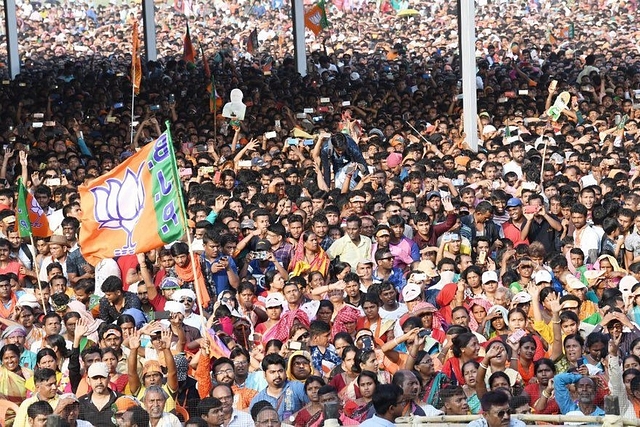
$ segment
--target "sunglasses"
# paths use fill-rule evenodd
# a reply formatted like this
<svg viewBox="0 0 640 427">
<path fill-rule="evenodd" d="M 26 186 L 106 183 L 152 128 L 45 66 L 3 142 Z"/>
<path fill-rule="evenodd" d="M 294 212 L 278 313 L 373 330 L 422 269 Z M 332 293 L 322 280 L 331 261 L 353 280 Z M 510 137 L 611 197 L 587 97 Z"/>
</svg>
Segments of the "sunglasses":
<svg viewBox="0 0 640 427">
<path fill-rule="evenodd" d="M 184 298 L 179 301 L 182 303 L 186 303 L 184 302 L 192 303 L 193 301 L 193 299 L 189 298 Z"/>
<path fill-rule="evenodd" d="M 507 415 L 509 415 L 511 414 L 511 410 L 509 409 L 505 409 L 507 410 L 502 410 L 498 412 L 496 414 L 498 418 L 503 418 Z"/>
</svg>

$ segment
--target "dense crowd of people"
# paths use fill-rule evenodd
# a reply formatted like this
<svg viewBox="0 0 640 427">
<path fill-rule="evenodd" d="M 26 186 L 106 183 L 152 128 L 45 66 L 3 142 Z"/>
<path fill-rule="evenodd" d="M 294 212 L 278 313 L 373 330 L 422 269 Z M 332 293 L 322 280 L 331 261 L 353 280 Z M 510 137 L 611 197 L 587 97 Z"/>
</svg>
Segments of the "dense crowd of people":
<svg viewBox="0 0 640 427">
<path fill-rule="evenodd" d="M 158 4 L 156 13 L 159 60 L 144 63 L 140 94 L 131 99 L 131 24 L 140 17 L 139 5 L 17 2 L 22 73 L 0 85 L 0 138 L 3 144 L 0 185 L 0 397 L 16 405 L 6 420 L 16 426 L 278 426 L 317 427 L 334 418 L 342 425 L 392 426 L 399 416 L 482 414 L 470 426 L 521 426 L 510 414 L 602 415 L 605 396 L 616 395 L 624 418 L 640 418 L 640 151 L 636 146 L 640 105 L 640 52 L 635 2 L 477 2 L 477 67 L 478 129 L 464 129 L 455 5 L 444 2 L 335 2 L 326 5 L 330 26 L 317 36 L 307 32 L 308 60 L 306 76 L 296 73 L 288 3 L 273 1 Z M 78 240 L 83 213 L 77 187 L 111 171 L 159 135 L 170 124 L 189 222 L 190 238 L 144 253 L 87 263 Z M 16 220 L 17 182 L 20 177 L 46 214 L 53 236 L 21 239 Z M 233 88 L 244 92 L 245 119 L 230 121 L 221 114 Z M 187 21 L 198 54 L 194 63 L 184 60 L 182 46 Z M 473 133 L 481 140 L 478 152 L 471 151 L 466 137 Z M 255 28 L 259 44 L 247 43 Z"/>
</svg>

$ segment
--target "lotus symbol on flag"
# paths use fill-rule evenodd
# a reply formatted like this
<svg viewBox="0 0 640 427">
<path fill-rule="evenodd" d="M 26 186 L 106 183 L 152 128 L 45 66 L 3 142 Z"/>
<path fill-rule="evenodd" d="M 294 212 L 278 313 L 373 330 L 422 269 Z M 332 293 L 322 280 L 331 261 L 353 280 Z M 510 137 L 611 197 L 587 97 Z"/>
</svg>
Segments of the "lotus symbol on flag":
<svg viewBox="0 0 640 427">
<path fill-rule="evenodd" d="M 321 19 L 322 21 L 322 16 L 320 12 L 315 12 L 314 14 L 309 17 L 309 21 L 313 23 L 315 25 L 320 25 Z"/>
<path fill-rule="evenodd" d="M 114 230 L 122 230 L 127 233 L 127 240 L 125 246 L 114 251 L 114 256 L 134 254 L 136 244 L 132 241 L 133 233 L 141 215 L 145 197 L 145 189 L 140 176 L 143 168 L 142 164 L 136 175 L 129 167 L 125 172 L 124 179 L 110 178 L 106 180 L 107 186 L 94 187 L 90 190 L 94 197 L 94 216 L 100 227 Z"/>
</svg>

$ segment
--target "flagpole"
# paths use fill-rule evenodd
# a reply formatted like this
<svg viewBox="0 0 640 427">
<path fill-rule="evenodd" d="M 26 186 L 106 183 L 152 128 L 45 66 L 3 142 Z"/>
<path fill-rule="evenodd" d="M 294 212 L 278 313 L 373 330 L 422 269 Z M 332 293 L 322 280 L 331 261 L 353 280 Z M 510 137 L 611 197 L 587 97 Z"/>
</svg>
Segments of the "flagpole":
<svg viewBox="0 0 640 427">
<path fill-rule="evenodd" d="M 195 258 L 192 248 L 192 241 L 189 230 L 187 221 L 188 221 L 185 208 L 183 195 L 176 164 L 175 161 L 175 155 L 172 141 L 169 145 L 172 153 L 173 173 L 176 178 L 176 185 L 178 189 L 179 206 L 182 218 L 182 221 L 188 245 L 192 269 L 194 273 L 194 287 L 196 295 L 196 301 L 201 317 L 202 322 L 206 330 L 206 324 L 204 318 L 204 310 L 202 306 L 202 297 L 200 290 Z M 168 137 L 171 137 L 170 128 L 168 120 L 166 123 Z"/>
<path fill-rule="evenodd" d="M 134 135 L 134 122 L 135 100 L 136 78 L 136 58 L 138 54 L 136 47 L 138 40 L 132 40 L 132 59 L 131 70 L 132 98 L 131 106 L 130 137 L 130 143 L 131 149 L 133 149 Z M 134 35 L 137 37 L 139 32 L 136 30 Z M 134 24 L 134 27 L 137 28 L 137 20 Z M 141 68 L 139 72 L 142 72 Z"/>
<path fill-rule="evenodd" d="M 41 282 L 39 278 L 39 270 L 36 259 L 34 256 L 33 263 L 33 267 L 36 274 L 36 280 L 38 284 L 38 287 L 40 291 L 42 307 L 43 307 L 43 313 L 45 314 L 47 313 L 46 306 L 43 293 L 42 291 L 42 287 Z M 33 233 L 29 234 L 31 246 L 34 250 L 36 248 L 33 237 Z"/>
</svg>

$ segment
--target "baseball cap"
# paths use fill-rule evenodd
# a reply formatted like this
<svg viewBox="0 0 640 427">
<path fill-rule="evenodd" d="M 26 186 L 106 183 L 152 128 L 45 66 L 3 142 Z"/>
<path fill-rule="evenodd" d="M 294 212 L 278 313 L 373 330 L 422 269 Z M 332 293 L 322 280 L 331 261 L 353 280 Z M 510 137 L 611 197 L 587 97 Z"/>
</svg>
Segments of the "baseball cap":
<svg viewBox="0 0 640 427">
<path fill-rule="evenodd" d="M 194 302 L 196 299 L 196 294 L 190 289 L 179 289 L 172 294 L 171 298 L 173 301 L 180 302 L 184 297 L 189 298 L 193 300 Z"/>
<path fill-rule="evenodd" d="M 518 304 L 522 304 L 527 303 L 532 301 L 532 298 L 530 294 L 524 291 L 520 291 L 522 292 L 518 292 L 512 299 L 512 302 Z"/>
<path fill-rule="evenodd" d="M 133 407 L 140 406 L 140 402 L 132 396 L 128 396 L 124 395 L 126 396 L 121 396 L 117 398 L 113 405 L 116 414 L 122 413 Z"/>
<path fill-rule="evenodd" d="M 107 338 L 109 336 L 114 336 L 121 337 L 122 335 L 122 333 L 117 329 L 112 327 L 106 330 L 103 335 L 103 338 Z"/>
<path fill-rule="evenodd" d="M 551 275 L 548 271 L 543 269 L 538 271 L 534 273 L 533 277 L 535 284 L 546 283 L 551 283 L 552 279 Z"/>
<path fill-rule="evenodd" d="M 360 264 L 364 265 L 368 264 L 373 265 L 374 263 L 374 261 L 370 259 L 361 259 L 363 260 L 359 260 L 357 264 L 360 265 Z"/>
<path fill-rule="evenodd" d="M 513 207 L 522 206 L 522 202 L 519 198 L 511 197 L 507 202 L 506 207 Z"/>
<path fill-rule="evenodd" d="M 422 293 L 422 290 L 420 286 L 416 284 L 406 284 L 402 290 L 402 294 L 404 301 L 405 302 L 409 302 L 414 300 L 419 297 Z"/>
<path fill-rule="evenodd" d="M 441 194 L 437 191 L 432 191 L 428 193 L 427 194 L 426 200 L 430 200 L 434 197 L 438 197 L 441 198 Z"/>
<path fill-rule="evenodd" d="M 265 301 L 265 307 L 268 308 L 272 308 L 276 307 L 283 306 L 285 301 L 284 300 L 283 296 L 279 293 L 273 293 L 269 295 L 268 295 Z"/>
<path fill-rule="evenodd" d="M 491 282 L 498 282 L 498 277 L 496 272 L 494 271 L 487 271 L 482 274 L 482 284 L 485 284 Z"/>
<path fill-rule="evenodd" d="M 101 377 L 108 378 L 109 376 L 109 369 L 106 364 L 107 363 L 101 362 L 96 362 L 92 363 L 88 370 L 88 377 L 90 378 Z"/>
<path fill-rule="evenodd" d="M 179 289 L 180 285 L 178 279 L 173 277 L 164 277 L 160 285 L 160 289 L 162 290 L 171 289 Z"/>
<path fill-rule="evenodd" d="M 587 286 L 577 278 L 573 276 L 568 276 L 566 280 L 567 281 L 567 285 L 570 289 L 574 289 L 574 290 L 586 288 Z"/>
<path fill-rule="evenodd" d="M 356 195 L 351 197 L 351 202 L 366 202 L 366 198 L 360 195 Z"/>
<path fill-rule="evenodd" d="M 255 248 L 256 251 L 270 251 L 271 249 L 271 245 L 269 241 L 265 239 L 262 239 L 258 241 Z"/>
<path fill-rule="evenodd" d="M 255 229 L 255 223 L 253 220 L 249 219 L 246 219 L 241 222 L 240 227 L 242 229 Z"/>
<path fill-rule="evenodd" d="M 166 301 L 165 304 L 165 310 L 170 312 L 171 313 L 181 313 L 184 317 L 185 313 L 185 308 L 183 304 L 179 302 L 175 301 Z"/>
<path fill-rule="evenodd" d="M 375 237 L 390 236 L 390 231 L 388 227 L 384 226 L 385 227 L 379 226 L 377 230 L 373 233 Z"/>
</svg>

